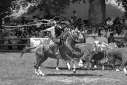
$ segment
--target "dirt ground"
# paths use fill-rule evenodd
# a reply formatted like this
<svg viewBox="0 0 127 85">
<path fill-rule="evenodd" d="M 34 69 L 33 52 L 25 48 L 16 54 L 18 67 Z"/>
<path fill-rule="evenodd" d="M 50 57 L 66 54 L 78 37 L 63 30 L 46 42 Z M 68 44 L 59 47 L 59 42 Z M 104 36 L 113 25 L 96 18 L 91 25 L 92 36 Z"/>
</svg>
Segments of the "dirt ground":
<svg viewBox="0 0 127 85">
<path fill-rule="evenodd" d="M 66 67 L 65 63 L 61 60 L 59 65 L 60 69 L 59 71 L 56 71 L 54 67 L 55 67 L 56 60 L 50 59 L 50 58 L 43 63 L 42 66 L 41 70 L 47 75 L 43 77 L 35 75 L 33 66 L 35 61 L 35 58 L 33 53 L 30 53 L 24 54 L 23 58 L 19 58 L 20 54 L 21 53 L 0 53 L 0 85 L 127 85 L 127 76 L 124 75 L 123 71 L 117 72 L 110 70 L 100 71 L 102 70 L 77 70 L 76 74 L 72 73 L 72 72 L 67 70 Z"/>
</svg>

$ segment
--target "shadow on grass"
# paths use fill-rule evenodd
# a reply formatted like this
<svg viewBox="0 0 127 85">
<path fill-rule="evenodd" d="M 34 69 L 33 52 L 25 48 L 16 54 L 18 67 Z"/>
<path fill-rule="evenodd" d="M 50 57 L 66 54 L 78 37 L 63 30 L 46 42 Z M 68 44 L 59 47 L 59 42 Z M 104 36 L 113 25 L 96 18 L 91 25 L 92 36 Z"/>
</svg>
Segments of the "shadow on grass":
<svg viewBox="0 0 127 85">
<path fill-rule="evenodd" d="M 97 68 L 91 67 L 93 68 L 76 68 L 76 70 L 92 70 L 90 71 L 102 70 L 101 68 Z M 68 70 L 68 68 L 66 67 L 59 67 L 60 70 Z M 56 69 L 56 67 L 46 67 L 44 68 L 51 69 Z M 104 70 L 113 70 L 111 68 L 107 68 Z M 72 69 L 72 68 L 71 67 L 71 69 Z"/>
<path fill-rule="evenodd" d="M 59 67 L 60 70 L 68 70 L 68 68 L 66 67 Z M 91 69 L 81 68 L 76 68 L 76 70 L 89 70 Z M 56 67 L 46 67 L 44 68 L 51 69 L 56 69 Z M 72 67 L 71 69 L 73 69 Z"/>
<path fill-rule="evenodd" d="M 59 67 L 60 70 L 68 70 L 68 68 L 66 67 Z M 56 69 L 56 67 L 46 67 L 44 68 L 51 69 Z"/>
<path fill-rule="evenodd" d="M 100 76 L 100 77 L 104 75 L 100 75 L 90 74 L 78 74 L 74 73 L 68 74 L 62 73 L 60 74 L 46 74 L 46 76 L 60 76 L 73 77 L 77 77 L 90 76 Z"/>
</svg>

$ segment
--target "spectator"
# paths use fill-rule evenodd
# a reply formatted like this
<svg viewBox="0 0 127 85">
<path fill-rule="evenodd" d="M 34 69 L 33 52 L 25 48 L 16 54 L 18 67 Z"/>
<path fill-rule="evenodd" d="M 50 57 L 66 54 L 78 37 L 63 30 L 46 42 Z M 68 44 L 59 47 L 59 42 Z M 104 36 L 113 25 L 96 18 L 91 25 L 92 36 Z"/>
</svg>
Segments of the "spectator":
<svg viewBox="0 0 127 85">
<path fill-rule="evenodd" d="M 114 20 L 113 25 L 120 25 L 121 24 L 120 21 L 119 17 L 118 17 Z"/>
<path fill-rule="evenodd" d="M 71 17 L 71 22 L 70 20 L 71 25 L 74 25 L 74 19 L 75 18 Z"/>
<path fill-rule="evenodd" d="M 9 38 L 9 34 L 7 33 L 5 33 L 4 38 L 5 39 L 4 42 L 5 47 L 4 45 L 4 50 L 8 50 L 9 39 L 8 41 Z"/>
<path fill-rule="evenodd" d="M 77 18 L 77 14 L 75 10 L 74 9 L 73 14 L 74 24 L 76 25 Z"/>
<path fill-rule="evenodd" d="M 110 27 L 113 25 L 113 22 L 109 17 L 106 22 L 106 25 Z"/>
<path fill-rule="evenodd" d="M 109 38 L 108 39 L 108 43 L 114 43 L 115 42 L 113 33 L 111 33 Z"/>
<path fill-rule="evenodd" d="M 119 36 L 120 37 L 125 37 L 124 32 L 122 30 Z"/>
<path fill-rule="evenodd" d="M 10 38 L 11 40 L 10 41 L 13 46 L 12 47 L 13 50 L 17 50 L 17 48 L 16 44 L 18 44 L 18 40 L 16 40 L 17 38 L 17 36 L 15 36 L 15 33 L 11 33 Z"/>
</svg>

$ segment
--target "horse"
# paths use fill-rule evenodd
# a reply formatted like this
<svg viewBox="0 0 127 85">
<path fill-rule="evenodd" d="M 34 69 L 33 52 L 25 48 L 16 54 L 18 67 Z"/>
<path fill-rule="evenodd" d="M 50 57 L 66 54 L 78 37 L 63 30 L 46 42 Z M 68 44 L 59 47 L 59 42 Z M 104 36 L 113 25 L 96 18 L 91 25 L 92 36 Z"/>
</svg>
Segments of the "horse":
<svg viewBox="0 0 127 85">
<path fill-rule="evenodd" d="M 61 35 L 57 37 L 59 38 L 55 39 L 55 38 L 50 36 L 48 37 L 49 41 L 49 43 L 44 45 L 48 46 L 46 45 L 48 45 L 51 50 L 54 50 L 57 44 L 55 43 L 62 43 L 63 41 L 63 39 L 61 37 L 64 35 L 62 34 L 66 34 L 63 36 L 68 35 L 68 33 L 70 30 L 66 30 L 62 33 L 61 34 Z M 41 42 L 40 43 L 40 44 L 36 46 L 32 47 L 25 47 L 22 51 L 21 56 L 20 54 L 20 58 L 22 58 L 23 54 L 27 52 L 29 52 L 33 49 L 35 49 L 39 46 L 44 44 Z M 60 56 L 56 56 L 57 61 L 56 66 L 56 70 L 59 70 L 58 66 L 59 62 Z M 58 40 L 56 39 L 60 39 L 60 41 L 56 41 Z M 54 53 L 55 53 L 55 52 L 54 51 Z M 70 69 L 69 68 L 69 70 L 70 70 Z M 68 32 L 67 32 L 67 31 L 68 31 Z"/>
<path fill-rule="evenodd" d="M 56 46 L 56 43 L 58 43 L 59 41 L 57 41 L 57 39 L 60 39 L 60 42 L 63 41 L 61 38 L 63 34 L 67 31 L 70 31 L 70 30 L 68 30 L 68 28 L 67 29 L 65 29 L 65 32 L 63 32 L 63 30 L 60 25 L 57 24 L 56 23 L 54 23 L 55 33 L 56 33 L 56 38 L 52 36 L 48 36 L 48 39 L 49 39 L 49 46 L 54 49 L 55 46 Z M 34 47 L 25 47 L 22 51 L 22 53 L 21 53 L 20 58 L 23 56 L 24 53 L 26 53 L 26 52 L 30 52 L 32 49 L 36 49 L 37 46 L 34 46 Z M 56 66 L 56 70 L 59 70 L 58 65 L 59 64 L 59 59 L 57 59 L 57 66 Z M 40 44 L 38 45 L 45 44 L 40 41 Z M 48 28 L 51 29 L 51 28 Z M 56 39 L 56 38 L 58 38 Z M 48 29 L 47 29 L 48 30 Z"/>
<path fill-rule="evenodd" d="M 61 56 L 57 57 L 56 58 L 55 54 L 53 50 L 55 49 L 51 49 L 54 47 L 52 45 L 52 48 L 49 47 L 49 45 L 44 45 L 42 44 L 36 47 L 35 50 L 36 61 L 34 65 L 35 70 L 35 74 L 38 75 L 44 76 L 46 74 L 42 73 L 42 71 L 40 69 L 41 64 L 46 60 L 47 60 L 48 57 L 56 59 L 62 59 L 67 62 L 73 61 L 73 57 L 70 55 L 73 55 L 73 49 L 76 43 L 79 43 L 83 38 L 83 34 L 82 36 L 81 32 L 76 29 L 74 30 L 73 30 L 70 32 L 68 32 L 64 33 L 63 38 L 64 36 L 65 41 L 64 41 L 62 46 L 60 48 L 59 46 L 59 51 Z M 74 67 L 75 68 L 75 65 L 74 63 Z M 74 69 L 74 71 L 76 70 Z"/>
</svg>

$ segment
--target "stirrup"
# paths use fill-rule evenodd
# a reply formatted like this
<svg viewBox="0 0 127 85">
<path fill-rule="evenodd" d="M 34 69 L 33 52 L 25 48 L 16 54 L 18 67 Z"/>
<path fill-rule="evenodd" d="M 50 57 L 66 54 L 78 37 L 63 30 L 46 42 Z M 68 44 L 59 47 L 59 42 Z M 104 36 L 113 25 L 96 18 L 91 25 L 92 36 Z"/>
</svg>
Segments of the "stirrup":
<svg viewBox="0 0 127 85">
<path fill-rule="evenodd" d="M 59 52 L 58 51 L 54 54 L 59 55 Z"/>
</svg>

